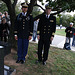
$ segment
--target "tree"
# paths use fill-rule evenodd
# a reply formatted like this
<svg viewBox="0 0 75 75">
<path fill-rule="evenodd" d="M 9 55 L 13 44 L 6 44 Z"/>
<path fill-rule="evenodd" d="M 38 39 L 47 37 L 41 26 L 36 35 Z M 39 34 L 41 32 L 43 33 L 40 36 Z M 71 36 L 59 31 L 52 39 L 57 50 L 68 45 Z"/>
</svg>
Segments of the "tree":
<svg viewBox="0 0 75 75">
<path fill-rule="evenodd" d="M 38 7 L 36 5 L 34 8 L 33 6 L 33 10 L 32 13 L 33 17 L 35 17 L 42 13 Z"/>
<path fill-rule="evenodd" d="M 56 19 L 56 25 L 60 25 L 60 18 L 58 16 Z"/>
<path fill-rule="evenodd" d="M 22 3 L 20 2 L 18 3 L 17 4 L 15 8 L 15 12 L 17 16 L 21 11 L 20 4 Z"/>
<path fill-rule="evenodd" d="M 46 2 L 48 2 L 51 7 L 52 5 L 52 10 L 57 12 L 51 14 L 55 15 L 58 14 L 59 14 L 64 11 L 69 11 L 67 12 L 74 11 L 75 7 L 75 0 L 46 0 Z M 36 4 L 35 5 L 35 6 L 39 6 L 41 9 L 45 11 L 45 9 L 43 9 L 40 5 Z M 43 4 L 44 4 L 43 1 L 45 0 L 38 0 Z M 40 17 L 40 15 L 36 17 L 35 20 Z"/>
<path fill-rule="evenodd" d="M 75 28 L 75 15 L 74 13 L 73 20 L 74 26 Z"/>
<path fill-rule="evenodd" d="M 8 0 L 2 0 L 6 5 L 8 9 L 8 12 L 10 16 L 11 23 L 10 34 L 10 40 L 9 41 L 12 45 L 13 47 L 15 44 L 14 40 L 13 42 L 14 38 L 13 36 L 14 36 L 13 32 L 14 28 L 14 23 L 16 16 L 15 12 L 15 8 L 17 1 L 18 0 L 12 0 L 14 1 Z"/>
<path fill-rule="evenodd" d="M 5 13 L 3 12 L 8 11 L 7 6 L 6 8 L 6 4 L 1 1 L 0 2 L 0 12 Z"/>
<path fill-rule="evenodd" d="M 62 25 L 66 27 L 68 27 L 71 21 L 72 23 L 73 21 L 73 17 L 72 16 L 67 14 L 68 15 L 62 15 Z"/>
<path fill-rule="evenodd" d="M 73 11 L 75 8 L 75 1 L 73 0 L 46 0 L 46 2 L 47 2 L 51 5 L 53 9 L 52 10 L 57 12 L 53 13 L 53 15 L 58 14 L 66 10 L 69 11 Z M 13 37 L 14 36 L 13 33 L 14 22 L 16 17 L 15 8 L 16 5 L 18 0 L 0 0 L 1 1 L 3 1 L 6 5 L 8 9 L 8 12 L 10 16 L 11 24 L 11 32 L 10 36 Z M 46 10 L 44 9 L 43 8 L 43 7 L 38 4 L 37 1 L 40 1 L 42 5 L 43 3 L 44 5 L 43 1 L 45 0 L 30 0 L 28 12 L 29 15 L 32 11 L 34 6 L 38 6 L 39 7 L 44 11 Z M 41 15 L 40 15 L 36 17 L 33 19 L 35 20 L 41 17 Z M 13 39 L 12 37 L 10 40 L 10 41 L 13 45 L 14 44 Z M 26 2 L 28 1 L 26 0 L 25 0 Z"/>
</svg>

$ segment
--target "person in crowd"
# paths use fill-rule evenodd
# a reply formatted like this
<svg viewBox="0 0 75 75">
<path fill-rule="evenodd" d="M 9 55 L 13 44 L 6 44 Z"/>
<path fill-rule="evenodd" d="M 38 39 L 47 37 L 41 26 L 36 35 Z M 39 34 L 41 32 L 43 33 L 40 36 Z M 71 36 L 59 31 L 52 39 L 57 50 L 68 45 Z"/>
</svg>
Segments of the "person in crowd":
<svg viewBox="0 0 75 75">
<path fill-rule="evenodd" d="M 0 11 L 0 16 L 1 18 L 2 14 Z"/>
<path fill-rule="evenodd" d="M 35 62 L 38 63 L 42 62 L 44 66 L 45 64 L 46 66 L 46 62 L 48 58 L 48 54 L 50 46 L 51 43 L 54 37 L 54 34 L 56 30 L 56 17 L 50 14 L 52 9 L 53 8 L 48 5 L 50 4 L 46 4 L 45 6 L 46 10 L 46 14 L 43 14 L 40 19 L 38 25 L 38 31 L 37 32 L 38 36 L 37 37 L 39 41 L 38 44 L 38 60 Z M 42 56 L 43 45 L 44 47 L 44 52 Z"/>
<path fill-rule="evenodd" d="M 2 41 L 3 37 L 3 26 L 1 22 L 0 27 L 0 41 Z"/>
<path fill-rule="evenodd" d="M 9 26 L 6 22 L 6 20 L 7 19 L 3 18 L 0 26 L 1 28 L 0 27 L 1 31 L 1 33 L 2 37 L 1 35 L 1 41 L 7 42 L 7 38 L 8 34 Z"/>
<path fill-rule="evenodd" d="M 7 23 L 10 21 L 10 18 L 7 11 L 5 11 L 4 14 L 6 16 L 2 17 L 5 18 Z"/>
<path fill-rule="evenodd" d="M 60 29 L 62 29 L 62 23 L 60 26 Z"/>
<path fill-rule="evenodd" d="M 2 15 L 1 11 L 0 13 L 0 17 Z"/>
<path fill-rule="evenodd" d="M 17 40 L 18 44 L 18 53 L 17 51 L 18 57 L 16 63 L 19 63 L 24 64 L 26 55 L 27 55 L 28 49 L 29 40 L 31 40 L 32 39 L 33 29 L 34 24 L 32 15 L 30 13 L 29 15 L 27 11 L 28 9 L 28 4 L 24 2 L 24 3 L 21 4 L 22 8 L 22 13 L 19 14 L 16 18 L 14 29 L 14 32 L 15 40 Z"/>
<path fill-rule="evenodd" d="M 70 50 L 71 50 L 70 43 L 71 45 L 71 39 L 73 36 L 74 28 L 73 27 L 73 23 L 71 22 L 69 26 L 70 27 L 67 27 L 65 31 L 66 33 L 66 40 L 64 46 L 65 49 Z"/>
<path fill-rule="evenodd" d="M 2 18 L 6 17 L 4 16 L 6 15 L 2 14 Z"/>
<path fill-rule="evenodd" d="M 75 46 L 75 27 L 74 29 L 73 37 L 72 46 Z"/>
<path fill-rule="evenodd" d="M 36 42 L 37 33 L 38 21 L 37 19 L 35 22 L 34 20 L 34 24 L 33 35 L 33 40 L 32 41 Z"/>
<path fill-rule="evenodd" d="M 2 14 L 0 11 L 0 23 L 1 25 Z"/>
<path fill-rule="evenodd" d="M 9 16 L 7 11 L 5 11 L 4 14 L 6 16 L 2 17 L 5 18 L 7 23 L 8 23 L 9 26 L 11 26 L 10 17 L 11 16 Z"/>
</svg>

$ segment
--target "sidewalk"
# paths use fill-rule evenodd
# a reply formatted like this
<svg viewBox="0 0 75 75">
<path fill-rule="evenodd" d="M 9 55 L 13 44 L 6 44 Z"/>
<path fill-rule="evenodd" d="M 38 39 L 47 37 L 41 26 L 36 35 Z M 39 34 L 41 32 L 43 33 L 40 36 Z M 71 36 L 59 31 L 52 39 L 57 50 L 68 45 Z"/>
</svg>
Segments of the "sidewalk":
<svg viewBox="0 0 75 75">
<path fill-rule="evenodd" d="M 53 38 L 52 46 L 56 47 L 61 48 L 63 49 L 65 41 L 65 38 L 67 37 L 63 36 L 55 35 L 54 40 Z M 71 50 L 74 51 L 75 51 L 75 47 L 72 46 L 72 38 L 71 41 Z"/>
<path fill-rule="evenodd" d="M 52 42 L 51 46 L 61 48 L 63 49 L 65 41 L 65 36 L 55 35 L 55 36 Z M 31 39 L 30 42 L 34 43 L 38 43 L 38 40 L 36 38 L 36 42 L 33 42 Z M 75 51 L 75 47 L 71 46 L 71 50 L 74 51 Z M 71 39 L 71 43 L 72 45 L 72 41 Z"/>
</svg>

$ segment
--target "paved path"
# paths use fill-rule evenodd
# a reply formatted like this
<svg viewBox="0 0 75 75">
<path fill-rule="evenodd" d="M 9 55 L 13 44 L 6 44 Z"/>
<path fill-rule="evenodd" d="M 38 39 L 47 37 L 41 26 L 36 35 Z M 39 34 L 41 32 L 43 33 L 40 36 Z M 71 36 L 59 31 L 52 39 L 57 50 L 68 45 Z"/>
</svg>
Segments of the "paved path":
<svg viewBox="0 0 75 75">
<path fill-rule="evenodd" d="M 63 36 L 55 35 L 54 39 L 52 43 L 52 46 L 60 48 L 63 48 L 64 46 L 65 40 L 65 36 Z M 71 39 L 71 50 L 74 51 L 75 51 L 75 47 L 72 46 L 72 40 L 74 39 Z"/>
<path fill-rule="evenodd" d="M 55 35 L 55 36 L 52 42 L 51 46 L 61 48 L 65 47 L 64 46 L 65 40 L 65 36 L 63 36 Z M 75 51 L 75 47 L 72 46 L 72 40 L 71 43 L 71 50 L 74 51 Z M 36 42 L 33 42 L 31 39 L 30 42 L 37 43 L 38 43 L 38 40 L 36 38 Z"/>
</svg>

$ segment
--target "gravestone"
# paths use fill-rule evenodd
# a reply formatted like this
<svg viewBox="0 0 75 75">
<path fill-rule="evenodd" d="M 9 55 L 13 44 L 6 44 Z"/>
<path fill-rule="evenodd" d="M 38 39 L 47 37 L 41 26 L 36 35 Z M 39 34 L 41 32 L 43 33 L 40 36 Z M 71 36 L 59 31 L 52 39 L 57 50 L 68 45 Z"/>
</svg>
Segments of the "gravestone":
<svg viewBox="0 0 75 75">
<path fill-rule="evenodd" d="M 0 41 L 0 75 L 4 75 L 4 69 L 5 71 L 4 64 L 4 57 L 10 53 L 11 53 L 11 45 L 7 42 L 5 42 L 7 43 Z"/>
<path fill-rule="evenodd" d="M 4 47 L 2 46 L 0 46 L 0 75 L 4 75 Z"/>
<path fill-rule="evenodd" d="M 9 54 L 11 53 L 11 44 L 7 42 L 4 42 L 0 41 L 0 46 L 3 46 L 4 48 L 4 57 Z"/>
</svg>

